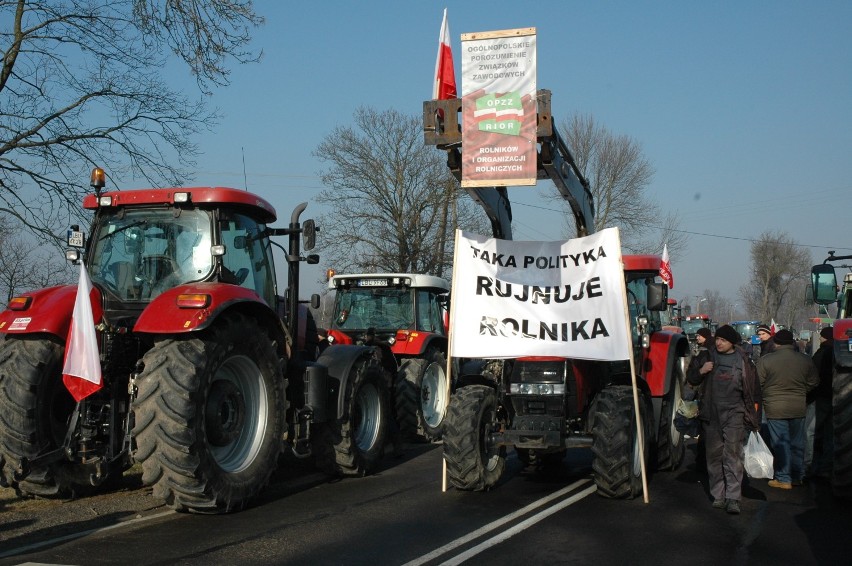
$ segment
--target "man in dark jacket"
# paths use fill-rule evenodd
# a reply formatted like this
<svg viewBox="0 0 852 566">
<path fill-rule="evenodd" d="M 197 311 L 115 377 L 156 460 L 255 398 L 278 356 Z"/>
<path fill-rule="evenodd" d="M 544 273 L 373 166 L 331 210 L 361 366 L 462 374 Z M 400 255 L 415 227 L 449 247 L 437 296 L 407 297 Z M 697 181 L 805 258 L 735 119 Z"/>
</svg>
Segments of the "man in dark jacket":
<svg viewBox="0 0 852 566">
<path fill-rule="evenodd" d="M 763 393 L 764 406 L 774 458 L 775 476 L 769 483 L 770 488 L 791 489 L 792 485 L 801 485 L 804 475 L 806 393 L 817 386 L 819 379 L 817 369 L 810 357 L 794 350 L 794 338 L 790 330 L 782 329 L 774 335 L 775 351 L 760 358 L 757 364 L 757 371 Z"/>
<path fill-rule="evenodd" d="M 706 445 L 706 461 L 709 489 L 713 499 L 713 507 L 723 509 L 732 514 L 739 514 L 744 462 L 744 443 L 746 432 L 759 430 L 759 406 L 761 402 L 761 392 L 754 365 L 743 349 L 737 347 L 741 336 L 729 324 L 717 328 L 715 339 L 716 351 L 711 360 L 704 363 L 692 380 L 702 383 L 703 396 L 700 417 L 704 424 L 703 433 Z"/>
<path fill-rule="evenodd" d="M 829 326 L 822 329 L 819 336 L 820 345 L 812 358 L 819 375 L 819 384 L 807 396 L 809 414 L 813 410 L 813 422 L 808 425 L 808 442 L 812 451 L 812 456 L 809 469 L 807 455 L 805 461 L 805 474 L 829 478 L 832 467 L 833 440 L 832 403 L 833 388 L 834 352 L 833 327 Z"/>
</svg>

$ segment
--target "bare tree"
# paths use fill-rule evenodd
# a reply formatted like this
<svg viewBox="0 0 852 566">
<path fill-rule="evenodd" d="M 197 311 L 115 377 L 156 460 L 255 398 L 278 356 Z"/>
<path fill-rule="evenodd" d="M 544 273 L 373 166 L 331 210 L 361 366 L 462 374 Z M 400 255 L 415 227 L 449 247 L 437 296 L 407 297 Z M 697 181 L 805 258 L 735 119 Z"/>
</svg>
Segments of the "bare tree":
<svg viewBox="0 0 852 566">
<path fill-rule="evenodd" d="M 785 304 L 790 305 L 796 302 L 803 302 L 803 287 L 809 278 L 810 268 L 813 262 L 809 250 L 798 245 L 786 232 L 765 232 L 751 245 L 751 276 L 749 282 L 740 289 L 740 295 L 749 312 L 757 313 L 762 322 L 774 319 L 779 323 L 788 319 L 792 323 L 794 315 L 789 314 L 785 317 L 782 309 Z"/>
<path fill-rule="evenodd" d="M 35 246 L 31 235 L 12 232 L 15 222 L 10 222 L 6 217 L 0 216 L 0 304 L 5 308 L 11 298 L 23 292 L 73 282 L 73 275 L 63 256 L 57 256 L 52 246 Z"/>
<path fill-rule="evenodd" d="M 215 114 L 206 110 L 205 102 L 177 91 L 162 76 L 162 69 L 173 52 L 188 65 L 203 93 L 228 82 L 227 61 L 248 62 L 258 58 L 245 50 L 251 28 L 263 23 L 248 0 L 70 0 L 8 0 L 0 3 L 0 46 L 4 52 L 0 76 L 0 210 L 19 220 L 45 240 L 54 239 L 54 226 L 63 225 L 80 212 L 81 182 L 94 164 L 106 167 L 111 173 L 140 176 L 152 184 L 178 185 L 197 151 L 191 136 L 215 122 Z"/>
<path fill-rule="evenodd" d="M 444 276 L 451 265 L 455 226 L 484 233 L 488 230 L 485 216 L 458 186 L 445 164 L 445 154 L 423 144 L 421 117 L 402 114 L 394 110 L 380 112 L 363 106 L 354 112 L 354 126 L 337 126 L 316 148 L 314 155 L 330 166 L 319 175 L 328 189 L 321 192 L 317 200 L 330 206 L 332 212 L 319 217 L 327 263 L 338 271 L 392 271 L 425 273 Z"/>
<path fill-rule="evenodd" d="M 678 229 L 679 221 L 676 215 L 663 213 L 660 207 L 648 194 L 647 189 L 653 178 L 654 169 L 644 155 L 640 144 L 627 136 L 613 134 L 609 129 L 595 122 L 593 116 L 576 114 L 563 123 L 564 137 L 575 158 L 580 169 L 589 182 L 595 203 L 595 225 L 597 229 L 619 226 L 623 248 L 634 253 L 661 253 L 665 243 L 673 261 L 686 250 L 688 235 Z M 566 233 L 574 233 L 573 216 L 566 211 Z"/>
</svg>

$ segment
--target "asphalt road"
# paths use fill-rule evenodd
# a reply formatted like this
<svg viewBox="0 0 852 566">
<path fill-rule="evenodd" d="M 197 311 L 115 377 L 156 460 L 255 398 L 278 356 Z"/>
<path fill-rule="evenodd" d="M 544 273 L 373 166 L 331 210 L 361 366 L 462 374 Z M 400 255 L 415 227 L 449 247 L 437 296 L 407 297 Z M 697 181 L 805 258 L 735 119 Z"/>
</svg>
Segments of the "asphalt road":
<svg viewBox="0 0 852 566">
<path fill-rule="evenodd" d="M 534 564 L 849 564 L 852 551 L 852 505 L 833 499 L 826 485 L 812 484 L 786 492 L 769 488 L 764 480 L 750 482 L 744 491 L 743 514 L 734 517 L 711 507 L 704 476 L 694 470 L 691 449 L 684 467 L 677 472 L 654 474 L 649 485 L 650 500 L 613 501 L 597 496 L 591 479 L 589 451 L 575 449 L 558 468 L 543 472 L 524 468 L 512 454 L 504 480 L 489 493 L 441 492 L 441 451 L 439 445 L 408 445 L 404 458 L 385 457 L 383 470 L 367 478 L 336 480 L 312 471 L 305 463 L 288 460 L 256 504 L 239 513 L 217 517 L 172 513 L 151 497 L 132 472 L 117 491 L 65 501 L 14 501 L 9 490 L 0 490 L 0 566 L 29 563 L 56 564 L 278 564 L 343 565 Z"/>
</svg>

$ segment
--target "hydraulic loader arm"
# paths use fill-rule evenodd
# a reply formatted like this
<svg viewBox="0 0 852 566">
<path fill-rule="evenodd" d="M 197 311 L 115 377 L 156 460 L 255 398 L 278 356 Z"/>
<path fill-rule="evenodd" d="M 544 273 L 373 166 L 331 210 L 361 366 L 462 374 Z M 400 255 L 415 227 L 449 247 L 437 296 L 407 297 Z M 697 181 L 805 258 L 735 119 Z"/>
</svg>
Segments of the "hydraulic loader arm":
<svg viewBox="0 0 852 566">
<path fill-rule="evenodd" d="M 594 232 L 594 202 L 588 183 L 580 171 L 570 151 L 553 124 L 551 109 L 551 92 L 543 89 L 537 92 L 538 113 L 537 118 L 537 136 L 540 147 L 537 160 L 539 179 L 550 179 L 570 205 L 575 217 L 578 238 Z M 461 181 L 461 159 L 462 135 L 459 120 L 462 104 L 461 99 L 425 101 L 423 106 L 424 142 L 447 151 L 447 165 L 457 180 Z M 506 187 L 465 187 L 466 191 L 485 211 L 492 225 L 492 235 L 497 238 L 512 239 L 511 223 L 512 215 Z"/>
</svg>

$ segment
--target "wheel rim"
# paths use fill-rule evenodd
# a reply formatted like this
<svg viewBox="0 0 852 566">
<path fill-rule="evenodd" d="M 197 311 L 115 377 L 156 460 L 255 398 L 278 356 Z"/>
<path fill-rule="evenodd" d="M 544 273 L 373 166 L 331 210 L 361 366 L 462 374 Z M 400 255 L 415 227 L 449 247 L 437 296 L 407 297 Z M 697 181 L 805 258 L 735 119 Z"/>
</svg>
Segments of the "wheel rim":
<svg viewBox="0 0 852 566">
<path fill-rule="evenodd" d="M 382 413 L 379 389 L 374 385 L 368 382 L 359 389 L 354 408 L 353 425 L 355 432 L 355 443 L 361 452 L 366 452 L 372 449 L 378 441 Z"/>
<path fill-rule="evenodd" d="M 434 428 L 440 425 L 446 413 L 448 403 L 446 374 L 443 368 L 438 363 L 430 363 L 424 374 L 421 385 L 421 407 L 425 423 L 430 427 Z"/>
<path fill-rule="evenodd" d="M 236 356 L 229 359 L 218 369 L 210 386 L 206 408 L 205 422 L 207 438 L 212 456 L 221 469 L 230 473 L 238 472 L 248 467 L 255 459 L 261 448 L 267 424 L 269 400 L 267 391 L 260 368 L 248 356 Z"/>
<path fill-rule="evenodd" d="M 500 462 L 500 451 L 493 441 L 491 436 L 492 428 L 491 422 L 497 417 L 493 413 L 486 411 L 480 424 L 480 453 L 485 469 L 490 472 L 497 468 Z"/>
</svg>

